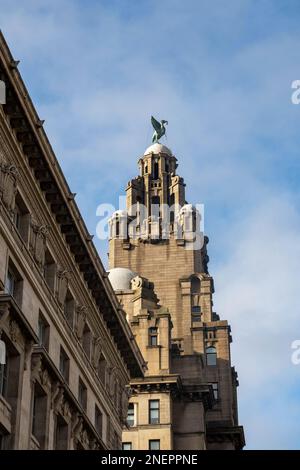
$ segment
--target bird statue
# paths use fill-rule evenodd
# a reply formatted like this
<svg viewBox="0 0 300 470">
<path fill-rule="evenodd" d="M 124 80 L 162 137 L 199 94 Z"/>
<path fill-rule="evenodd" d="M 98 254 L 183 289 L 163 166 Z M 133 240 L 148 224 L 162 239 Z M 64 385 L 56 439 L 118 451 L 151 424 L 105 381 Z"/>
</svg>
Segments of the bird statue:
<svg viewBox="0 0 300 470">
<path fill-rule="evenodd" d="M 152 138 L 152 143 L 158 143 L 160 138 L 166 133 L 165 125 L 168 125 L 168 121 L 164 120 L 161 120 L 159 123 L 152 115 L 151 117 L 151 122 L 154 129 L 153 137 Z"/>
</svg>

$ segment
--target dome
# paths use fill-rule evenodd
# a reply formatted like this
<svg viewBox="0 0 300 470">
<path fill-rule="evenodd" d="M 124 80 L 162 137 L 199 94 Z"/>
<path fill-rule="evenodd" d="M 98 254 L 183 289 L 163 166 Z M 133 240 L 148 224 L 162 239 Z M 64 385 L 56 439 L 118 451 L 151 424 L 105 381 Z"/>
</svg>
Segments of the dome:
<svg viewBox="0 0 300 470">
<path fill-rule="evenodd" d="M 138 274 L 126 268 L 114 268 L 108 271 L 108 277 L 111 283 L 114 290 L 130 290 L 131 288 L 131 280 Z"/>
<path fill-rule="evenodd" d="M 155 154 L 164 153 L 170 155 L 168 156 L 172 156 L 172 151 L 167 147 L 159 143 L 155 143 L 148 147 L 144 153 L 144 157 L 145 156 L 152 153 Z"/>
</svg>

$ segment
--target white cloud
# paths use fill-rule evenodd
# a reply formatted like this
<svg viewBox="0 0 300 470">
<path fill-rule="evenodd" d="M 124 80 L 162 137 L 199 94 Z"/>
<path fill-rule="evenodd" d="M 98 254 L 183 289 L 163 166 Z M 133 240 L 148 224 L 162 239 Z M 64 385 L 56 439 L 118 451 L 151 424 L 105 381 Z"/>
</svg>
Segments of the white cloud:
<svg viewBox="0 0 300 470">
<path fill-rule="evenodd" d="M 299 318 L 300 310 L 299 284 L 300 232 L 300 214 L 289 199 L 283 195 L 263 200 L 253 212 L 249 214 L 242 220 L 236 220 L 234 225 L 229 228 L 225 243 L 227 247 L 226 262 L 216 268 L 215 282 L 216 286 L 215 305 L 222 318 L 227 318 L 233 327 L 233 361 L 237 368 L 241 384 L 239 398 L 242 422 L 248 423 L 249 438 L 248 443 L 250 447 L 281 448 L 288 448 L 294 438 L 291 434 L 296 412 L 299 418 L 299 408 L 297 392 L 300 368 L 291 363 L 291 341 L 300 338 Z M 287 395 L 294 395 L 294 404 L 287 399 Z M 284 430 L 279 431 L 284 417 Z M 294 405 L 293 415 L 289 414 Z M 268 433 L 263 432 L 268 427 Z"/>
</svg>

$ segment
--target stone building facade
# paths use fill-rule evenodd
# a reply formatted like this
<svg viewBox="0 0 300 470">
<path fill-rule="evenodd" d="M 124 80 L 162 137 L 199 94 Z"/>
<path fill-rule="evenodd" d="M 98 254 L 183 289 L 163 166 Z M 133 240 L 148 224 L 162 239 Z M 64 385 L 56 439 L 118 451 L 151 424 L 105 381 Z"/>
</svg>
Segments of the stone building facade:
<svg viewBox="0 0 300 470">
<path fill-rule="evenodd" d="M 144 361 L 123 313 L 79 211 L 43 129 L 43 123 L 37 115 L 14 61 L 2 35 L 0 35 L 0 78 L 6 85 L 6 104 L 0 105 L 0 360 L 0 449 L 121 449 L 121 434 L 127 411 L 129 381 L 144 377 Z"/>
<path fill-rule="evenodd" d="M 201 233 L 199 215 L 196 209 L 185 201 L 185 185 L 183 179 L 176 174 L 177 160 L 168 147 L 155 143 L 147 149 L 139 161 L 140 175 L 129 182 L 126 189 L 127 201 L 127 210 L 117 211 L 110 220 L 109 277 L 148 367 L 144 378 L 132 380 L 127 425 L 123 433 L 123 449 L 162 449 L 166 450 L 199 449 L 241 449 L 244 445 L 243 427 L 238 425 L 237 398 L 237 374 L 231 364 L 230 351 L 231 333 L 227 320 L 221 320 L 213 310 L 214 282 L 208 271 L 207 238 Z"/>
</svg>

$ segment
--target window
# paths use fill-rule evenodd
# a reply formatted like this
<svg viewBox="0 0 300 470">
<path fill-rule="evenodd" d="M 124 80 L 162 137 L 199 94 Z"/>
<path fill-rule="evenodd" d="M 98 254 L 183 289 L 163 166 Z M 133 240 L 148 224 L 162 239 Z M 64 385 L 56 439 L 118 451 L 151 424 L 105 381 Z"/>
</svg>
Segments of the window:
<svg viewBox="0 0 300 470">
<path fill-rule="evenodd" d="M 207 330 L 206 333 L 206 339 L 211 340 L 215 339 L 216 337 L 216 331 L 214 330 Z"/>
<path fill-rule="evenodd" d="M 160 400 L 149 400 L 149 424 L 158 424 L 159 422 Z"/>
<path fill-rule="evenodd" d="M 87 356 L 90 358 L 91 350 L 91 332 L 87 324 L 85 324 L 83 332 L 82 342 L 82 346 Z"/>
<path fill-rule="evenodd" d="M 66 296 L 64 304 L 64 315 L 70 327 L 73 329 L 74 325 L 75 307 L 75 301 L 69 290 L 68 289 Z"/>
<path fill-rule="evenodd" d="M 99 435 L 102 437 L 103 419 L 103 415 L 97 405 L 95 405 L 95 427 Z"/>
<path fill-rule="evenodd" d="M 213 390 L 213 392 L 215 400 L 218 400 L 219 396 L 218 389 L 218 383 L 211 383 Z"/>
<path fill-rule="evenodd" d="M 56 265 L 54 260 L 51 254 L 47 248 L 45 255 L 44 274 L 44 276 L 45 280 L 49 288 L 54 292 L 55 288 L 56 270 Z"/>
<path fill-rule="evenodd" d="M 1 428 L 0 431 L 0 450 L 9 450 L 9 435 L 5 430 Z"/>
<path fill-rule="evenodd" d="M 69 440 L 68 432 L 69 428 L 67 422 L 59 415 L 58 414 L 56 418 L 55 435 L 55 449 L 58 450 L 67 450 L 68 448 L 68 438 Z"/>
<path fill-rule="evenodd" d="M 201 317 L 200 306 L 199 309 L 199 311 L 194 311 L 195 308 L 198 308 L 198 307 L 192 307 L 192 322 L 199 322 L 201 321 Z"/>
<path fill-rule="evenodd" d="M 123 443 L 122 444 L 122 450 L 123 450 L 127 451 L 132 450 L 132 442 L 125 442 Z"/>
<path fill-rule="evenodd" d="M 85 410 L 86 410 L 87 404 L 87 389 L 86 387 L 80 378 L 79 378 L 78 397 L 79 402 L 83 408 Z"/>
<path fill-rule="evenodd" d="M 22 292 L 23 284 L 22 279 L 20 275 L 16 269 L 11 261 L 9 261 L 7 274 L 5 284 L 5 293 L 6 293 L 12 296 L 18 305 L 21 306 L 22 300 Z"/>
<path fill-rule="evenodd" d="M 217 355 L 216 348 L 213 346 L 206 348 L 206 362 L 208 366 L 215 366 L 217 363 Z"/>
<path fill-rule="evenodd" d="M 20 356 L 20 355 L 8 337 L 2 331 L 2 340 L 5 344 L 5 364 L 0 364 L 0 394 L 9 404 L 14 411 L 16 409 L 19 387 Z"/>
<path fill-rule="evenodd" d="M 44 347 L 47 351 L 48 350 L 49 344 L 49 325 L 44 318 L 40 312 L 38 323 L 38 329 L 39 345 Z"/>
<path fill-rule="evenodd" d="M 66 382 L 68 382 L 69 378 L 69 362 L 70 364 L 69 358 L 61 346 L 60 351 L 60 358 L 59 369 Z"/>
<path fill-rule="evenodd" d="M 149 450 L 160 450 L 160 440 L 149 440 Z"/>
<path fill-rule="evenodd" d="M 33 436 L 37 439 L 39 443 L 41 448 L 43 448 L 45 444 L 46 429 L 47 407 L 47 396 L 39 384 L 36 382 L 34 386 L 33 393 L 32 419 L 32 432 Z"/>
<path fill-rule="evenodd" d="M 154 180 L 158 179 L 159 175 L 159 167 L 158 162 L 156 162 L 154 163 L 153 174 L 153 179 L 156 179 Z"/>
<path fill-rule="evenodd" d="M 7 396 L 8 386 L 9 366 L 9 361 L 7 353 L 6 355 L 5 364 L 0 364 L 0 395 L 4 397 L 5 399 Z"/>
<path fill-rule="evenodd" d="M 200 306 L 196 305 L 193 305 L 192 308 L 192 313 L 200 313 L 201 311 L 201 310 Z"/>
<path fill-rule="evenodd" d="M 128 404 L 127 421 L 127 425 L 130 427 L 134 427 L 135 425 L 135 414 L 134 403 L 130 403 Z"/>
<path fill-rule="evenodd" d="M 156 327 L 152 327 L 150 328 L 149 329 L 149 346 L 157 346 L 158 344 L 158 329 Z"/>
<path fill-rule="evenodd" d="M 18 193 L 15 200 L 15 207 L 13 215 L 13 221 L 18 231 L 25 243 L 29 242 L 28 241 L 29 235 L 30 215 L 28 210 L 20 195 Z"/>
<path fill-rule="evenodd" d="M 16 280 L 14 274 L 9 270 L 8 270 L 6 278 L 5 287 L 5 292 L 13 297 L 14 295 Z"/>
</svg>

